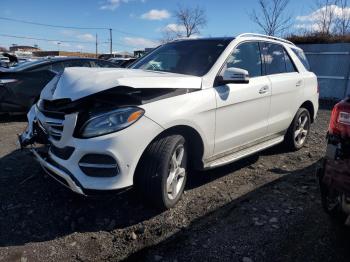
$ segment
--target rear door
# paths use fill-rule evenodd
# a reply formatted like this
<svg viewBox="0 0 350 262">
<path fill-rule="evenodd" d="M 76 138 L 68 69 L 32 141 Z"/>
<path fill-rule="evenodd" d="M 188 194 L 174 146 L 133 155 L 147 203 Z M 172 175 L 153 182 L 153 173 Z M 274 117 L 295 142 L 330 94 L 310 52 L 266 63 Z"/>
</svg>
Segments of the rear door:
<svg viewBox="0 0 350 262">
<path fill-rule="evenodd" d="M 249 72 L 250 79 L 249 83 L 220 85 L 215 87 L 217 94 L 216 128 L 215 147 L 214 154 L 219 154 L 228 151 L 234 150 L 251 144 L 258 141 L 267 135 L 271 90 L 269 78 L 263 74 L 262 61 L 259 42 L 244 42 L 237 46 L 228 58 L 220 74 L 222 76 L 226 68 L 232 67 L 244 69 Z"/>
<path fill-rule="evenodd" d="M 284 47 L 280 44 L 270 43 L 263 43 L 263 56 L 266 69 L 266 73 L 271 83 L 271 106 L 269 116 L 269 122 L 268 135 L 282 134 L 289 126 L 295 114 L 298 107 L 298 97 L 303 97 L 303 91 L 302 86 L 303 84 L 301 75 L 298 73 L 296 68 Z"/>
</svg>

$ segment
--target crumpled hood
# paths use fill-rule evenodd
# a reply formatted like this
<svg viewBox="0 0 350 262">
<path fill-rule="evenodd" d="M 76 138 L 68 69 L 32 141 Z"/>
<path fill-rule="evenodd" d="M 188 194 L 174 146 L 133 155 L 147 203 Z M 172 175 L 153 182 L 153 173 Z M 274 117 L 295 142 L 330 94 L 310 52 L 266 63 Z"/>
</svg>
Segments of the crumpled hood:
<svg viewBox="0 0 350 262">
<path fill-rule="evenodd" d="M 170 88 L 177 89 L 181 88 L 186 89 L 201 89 L 201 77 L 163 72 L 148 71 L 137 69 L 127 69 L 95 68 L 77 68 L 66 68 L 62 74 L 53 78 L 45 87 L 41 94 L 41 99 L 52 100 L 68 98 L 73 101 L 86 96 L 119 86 L 125 86 L 133 88 Z"/>
</svg>

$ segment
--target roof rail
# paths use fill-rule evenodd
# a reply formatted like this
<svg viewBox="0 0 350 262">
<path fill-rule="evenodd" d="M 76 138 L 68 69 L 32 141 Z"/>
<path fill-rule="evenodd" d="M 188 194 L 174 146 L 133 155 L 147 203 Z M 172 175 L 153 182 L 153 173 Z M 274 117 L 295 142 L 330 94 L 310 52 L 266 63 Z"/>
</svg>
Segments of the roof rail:
<svg viewBox="0 0 350 262">
<path fill-rule="evenodd" d="M 296 45 L 290 41 L 283 39 L 278 37 L 265 35 L 261 34 L 253 33 L 244 33 L 239 35 L 235 38 L 246 37 L 258 37 L 274 40 L 286 43 L 293 45 Z"/>
</svg>

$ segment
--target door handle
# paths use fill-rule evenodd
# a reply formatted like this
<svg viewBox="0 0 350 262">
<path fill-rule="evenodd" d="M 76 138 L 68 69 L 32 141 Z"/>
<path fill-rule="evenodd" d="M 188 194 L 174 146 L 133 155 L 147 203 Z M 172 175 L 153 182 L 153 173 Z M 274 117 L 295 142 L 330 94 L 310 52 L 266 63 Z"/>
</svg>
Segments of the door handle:
<svg viewBox="0 0 350 262">
<path fill-rule="evenodd" d="M 302 80 L 300 80 L 296 83 L 296 87 L 300 87 L 302 84 Z"/>
<path fill-rule="evenodd" d="M 268 92 L 269 91 L 269 87 L 267 86 L 262 87 L 259 91 L 259 94 L 264 94 Z"/>
</svg>

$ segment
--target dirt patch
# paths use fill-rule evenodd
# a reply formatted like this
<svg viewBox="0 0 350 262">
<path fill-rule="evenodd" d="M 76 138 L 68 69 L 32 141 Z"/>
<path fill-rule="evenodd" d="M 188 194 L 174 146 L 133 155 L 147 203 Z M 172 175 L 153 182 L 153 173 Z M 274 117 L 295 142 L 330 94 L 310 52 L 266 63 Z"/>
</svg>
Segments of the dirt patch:
<svg viewBox="0 0 350 262">
<path fill-rule="evenodd" d="M 15 150 L 16 139 L 15 134 L 21 132 L 25 125 L 25 122 L 0 122 L 0 261 L 100 261 L 117 261 L 127 258 L 131 260 L 166 261 L 198 260 L 259 261 L 349 261 L 349 252 L 344 246 L 348 245 L 347 238 L 337 230 L 322 211 L 314 175 L 315 169 L 324 153 L 326 132 L 330 114 L 330 110 L 320 110 L 318 120 L 312 127 L 312 133 L 306 147 L 297 152 L 286 152 L 279 146 L 233 164 L 210 171 L 191 173 L 184 197 L 176 208 L 161 213 L 140 203 L 133 190 L 122 194 L 86 199 L 75 195 L 45 176 L 28 151 Z"/>
</svg>

